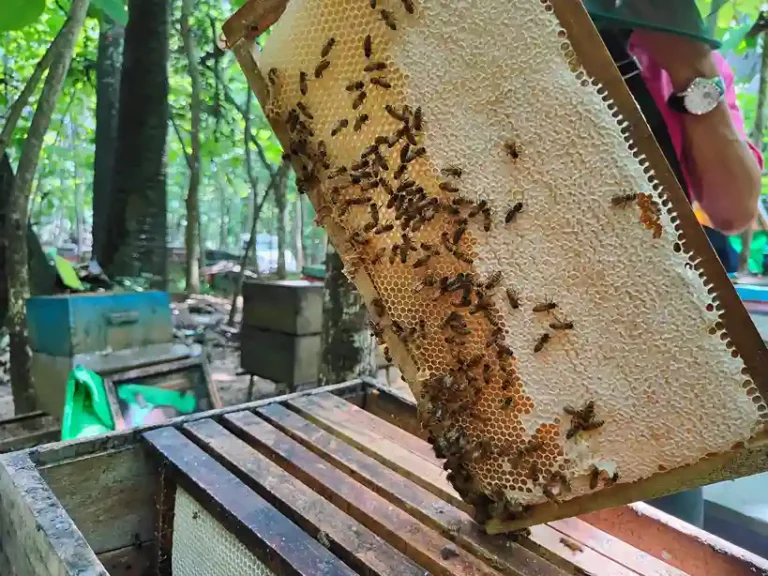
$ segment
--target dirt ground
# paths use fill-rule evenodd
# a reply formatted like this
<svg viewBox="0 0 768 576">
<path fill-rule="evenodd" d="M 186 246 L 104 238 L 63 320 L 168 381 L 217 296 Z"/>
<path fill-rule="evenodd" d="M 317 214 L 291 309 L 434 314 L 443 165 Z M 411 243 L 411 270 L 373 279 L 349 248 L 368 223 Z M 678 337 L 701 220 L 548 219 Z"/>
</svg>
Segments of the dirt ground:
<svg viewBox="0 0 768 576">
<path fill-rule="evenodd" d="M 199 343 L 205 347 L 211 373 L 223 404 L 227 406 L 248 402 L 249 375 L 242 373 L 240 366 L 238 334 L 239 317 L 235 318 L 235 327 L 230 327 L 226 324 L 230 308 L 230 300 L 215 296 L 196 296 L 185 301 L 172 303 L 174 336 L 177 341 L 187 343 Z M 10 384 L 8 380 L 8 362 L 7 337 L 0 331 L 0 420 L 14 415 Z M 254 376 L 253 400 L 271 397 L 280 393 L 274 382 Z M 401 378 L 396 368 L 390 368 L 388 373 L 382 370 L 379 374 L 380 381 L 397 388 L 409 396 L 411 392 Z"/>
</svg>

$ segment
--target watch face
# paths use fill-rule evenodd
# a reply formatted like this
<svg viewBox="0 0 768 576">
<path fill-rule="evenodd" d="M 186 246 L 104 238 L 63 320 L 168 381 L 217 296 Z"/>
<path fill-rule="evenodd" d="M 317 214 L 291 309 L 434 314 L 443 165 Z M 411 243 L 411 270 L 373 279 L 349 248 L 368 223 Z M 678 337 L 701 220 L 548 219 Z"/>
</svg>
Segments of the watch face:
<svg viewBox="0 0 768 576">
<path fill-rule="evenodd" d="M 690 85 L 684 98 L 684 103 L 685 107 L 691 114 L 700 115 L 706 114 L 714 109 L 723 98 L 723 91 L 717 79 L 696 78 Z"/>
</svg>

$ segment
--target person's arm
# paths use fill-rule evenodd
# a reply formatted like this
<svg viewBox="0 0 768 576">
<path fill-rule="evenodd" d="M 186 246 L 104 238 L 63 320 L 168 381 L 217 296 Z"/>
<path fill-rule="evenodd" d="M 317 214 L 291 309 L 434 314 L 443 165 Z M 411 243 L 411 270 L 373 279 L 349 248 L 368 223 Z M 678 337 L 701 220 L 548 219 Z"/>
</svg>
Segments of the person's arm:
<svg viewBox="0 0 768 576">
<path fill-rule="evenodd" d="M 696 198 L 709 217 L 713 227 L 727 234 L 739 233 L 749 226 L 756 216 L 761 184 L 761 164 L 739 128 L 735 126 L 727 100 L 711 112 L 702 116 L 683 114 L 685 137 L 685 160 L 691 182 L 691 188 L 696 191 Z M 676 92 L 684 90 L 697 77 L 714 77 L 722 74 L 716 63 L 711 50 L 704 44 L 690 39 L 669 34 L 645 31 L 636 31 L 634 38 L 668 74 Z M 732 76 L 725 78 L 730 102 L 735 106 Z"/>
</svg>

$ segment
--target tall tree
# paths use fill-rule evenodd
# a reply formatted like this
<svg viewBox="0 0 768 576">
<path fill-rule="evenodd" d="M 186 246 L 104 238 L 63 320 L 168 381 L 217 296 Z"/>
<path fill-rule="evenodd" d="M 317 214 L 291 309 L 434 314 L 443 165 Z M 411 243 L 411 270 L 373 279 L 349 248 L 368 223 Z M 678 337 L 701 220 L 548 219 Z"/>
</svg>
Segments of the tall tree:
<svg viewBox="0 0 768 576">
<path fill-rule="evenodd" d="M 190 20 L 193 7 L 193 0 L 182 0 L 181 17 L 180 23 L 184 49 L 188 63 L 188 70 L 191 81 L 191 150 L 188 160 L 190 172 L 189 185 L 186 200 L 186 210 L 187 216 L 185 236 L 186 264 L 186 290 L 188 294 L 200 292 L 200 272 L 199 268 L 200 252 L 200 234 L 199 189 L 201 176 L 200 147 L 201 99 L 201 82 L 197 47 L 191 29 Z"/>
<path fill-rule="evenodd" d="M 31 358 L 27 335 L 27 321 L 25 304 L 29 293 L 27 230 L 29 202 L 34 178 L 44 140 L 72 58 L 75 45 L 86 16 L 89 0 L 73 0 L 68 18 L 61 32 L 56 51 L 51 61 L 45 82 L 24 142 L 8 206 L 7 249 L 8 314 L 7 321 L 10 339 L 11 383 L 16 414 L 34 411 L 36 402 L 30 374 Z"/>
<path fill-rule="evenodd" d="M 368 325 L 368 315 L 361 296 L 344 274 L 342 260 L 329 241 L 326 254 L 326 268 L 324 286 L 323 327 L 321 337 L 321 356 L 319 380 L 321 384 L 329 384 L 338 383 L 362 376 L 376 376 L 376 344 Z"/>
<path fill-rule="evenodd" d="M 98 50 L 96 69 L 96 117 L 93 195 L 93 254 L 98 261 L 102 261 L 108 229 L 109 201 L 112 190 L 112 180 L 117 142 L 118 116 L 124 28 L 104 15 L 100 22 Z"/>
<path fill-rule="evenodd" d="M 129 20 L 125 30 L 118 127 L 118 138 L 109 208 L 109 225 L 101 265 L 114 276 L 136 277 L 142 275 L 149 276 L 153 286 L 163 288 L 167 285 L 166 229 L 167 225 L 166 156 L 166 139 L 169 114 L 168 101 L 168 70 L 170 3 L 166 0 L 129 0 Z"/>
<path fill-rule="evenodd" d="M 285 258 L 286 246 L 286 237 L 287 233 L 286 226 L 286 204 L 287 202 L 285 186 L 280 186 L 275 189 L 274 195 L 277 212 L 276 232 L 277 240 L 277 267 L 276 274 L 278 279 L 284 279 L 286 276 L 286 262 Z"/>
</svg>

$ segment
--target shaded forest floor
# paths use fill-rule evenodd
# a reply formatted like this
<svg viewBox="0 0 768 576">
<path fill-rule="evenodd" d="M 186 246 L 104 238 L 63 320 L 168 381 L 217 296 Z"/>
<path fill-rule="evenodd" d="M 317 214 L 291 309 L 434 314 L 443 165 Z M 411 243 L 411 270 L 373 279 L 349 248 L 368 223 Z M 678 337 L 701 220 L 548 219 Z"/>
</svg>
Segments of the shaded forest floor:
<svg viewBox="0 0 768 576">
<path fill-rule="evenodd" d="M 248 401 L 249 375 L 240 373 L 239 332 L 240 318 L 238 314 L 234 327 L 227 326 L 226 322 L 230 312 L 231 299 L 207 295 L 199 295 L 180 302 L 172 302 L 174 336 L 177 341 L 189 344 L 198 343 L 204 347 L 209 363 L 211 375 L 217 387 L 222 403 L 226 406 L 239 404 Z M 14 413 L 12 396 L 8 376 L 8 356 L 7 337 L 4 332 L 0 332 L 0 419 L 11 417 Z M 278 394 L 278 389 L 274 382 L 254 376 L 253 400 L 270 397 Z M 410 392 L 395 368 L 390 368 L 389 379 L 385 371 L 379 371 L 379 380 L 399 389 L 410 396 Z"/>
</svg>

